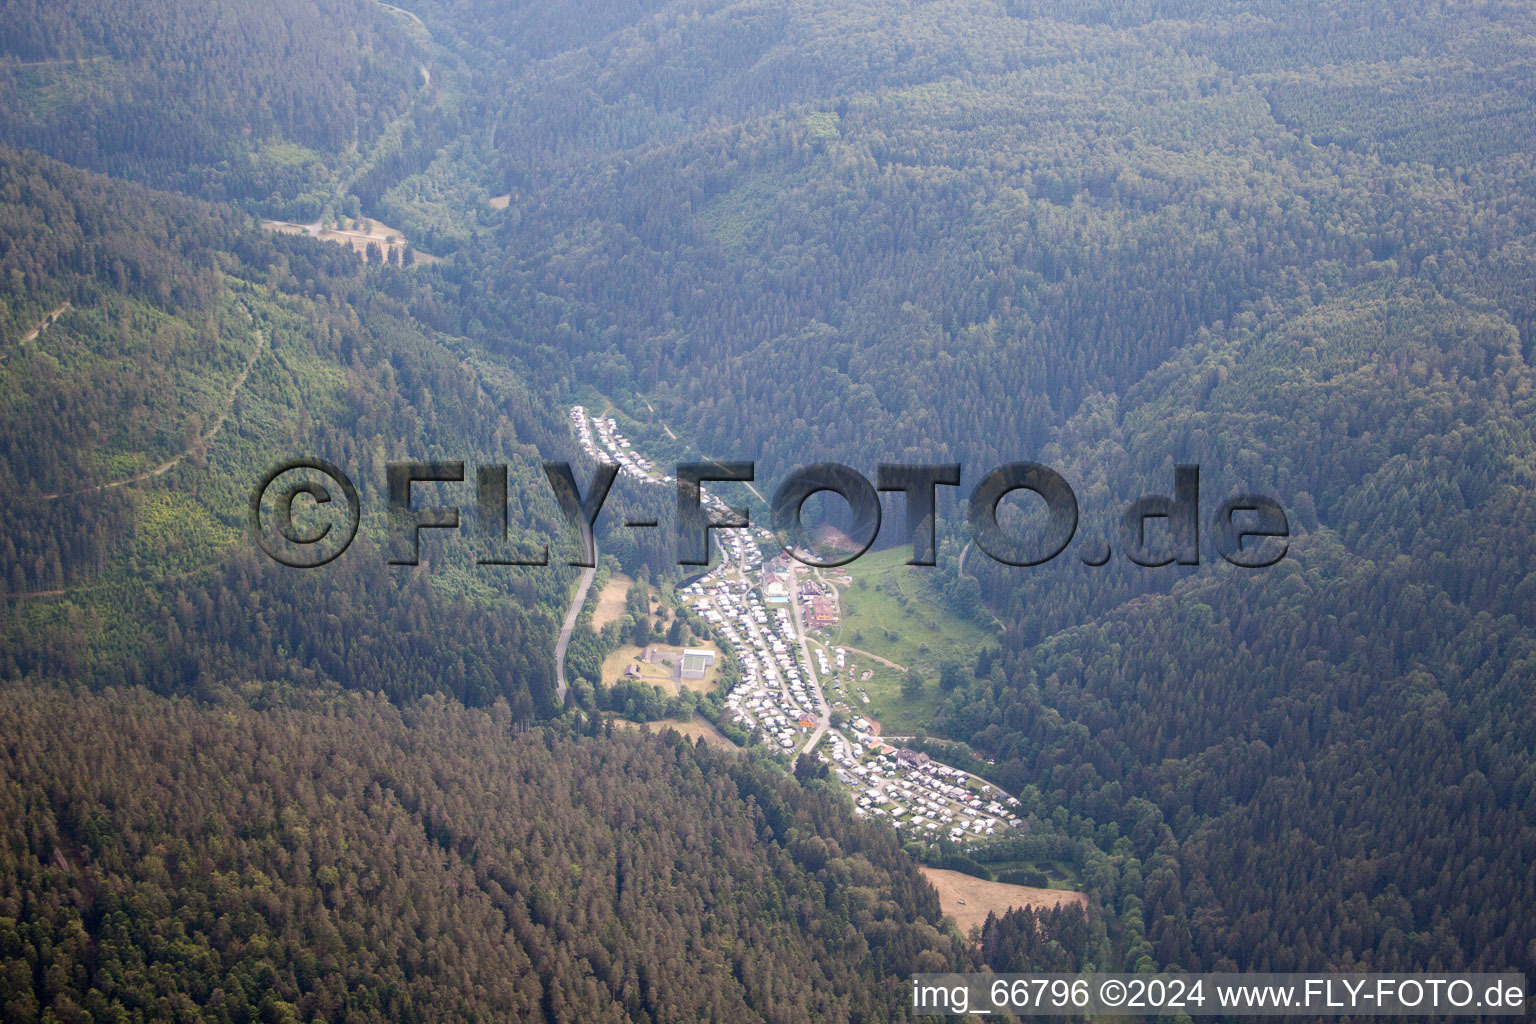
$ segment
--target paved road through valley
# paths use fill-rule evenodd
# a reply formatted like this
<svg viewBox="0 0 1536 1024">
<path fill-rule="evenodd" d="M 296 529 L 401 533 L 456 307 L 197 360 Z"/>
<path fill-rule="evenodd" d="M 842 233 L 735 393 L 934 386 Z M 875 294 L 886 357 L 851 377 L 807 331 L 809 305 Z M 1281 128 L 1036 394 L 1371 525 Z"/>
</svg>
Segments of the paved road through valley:
<svg viewBox="0 0 1536 1024">
<path fill-rule="evenodd" d="M 579 585 L 558 637 L 555 655 L 557 682 L 557 703 L 563 706 L 568 688 L 564 670 L 566 652 L 582 607 L 595 576 L 596 570 L 595 566 L 583 570 Z"/>
</svg>

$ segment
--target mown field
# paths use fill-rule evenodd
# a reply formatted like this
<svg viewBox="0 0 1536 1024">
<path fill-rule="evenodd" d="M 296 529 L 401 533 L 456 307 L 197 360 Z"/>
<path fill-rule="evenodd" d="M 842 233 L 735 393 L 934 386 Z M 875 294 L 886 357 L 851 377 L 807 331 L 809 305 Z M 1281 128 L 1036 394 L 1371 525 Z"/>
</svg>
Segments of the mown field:
<svg viewBox="0 0 1536 1024">
<path fill-rule="evenodd" d="M 938 891 L 943 912 L 953 919 L 963 934 L 983 924 L 989 912 L 1000 916 L 1012 908 L 1049 908 L 1072 903 L 1086 905 L 1086 897 L 1083 893 L 1060 889 L 1043 889 L 984 880 L 957 871 L 925 867 L 921 871 Z"/>
</svg>

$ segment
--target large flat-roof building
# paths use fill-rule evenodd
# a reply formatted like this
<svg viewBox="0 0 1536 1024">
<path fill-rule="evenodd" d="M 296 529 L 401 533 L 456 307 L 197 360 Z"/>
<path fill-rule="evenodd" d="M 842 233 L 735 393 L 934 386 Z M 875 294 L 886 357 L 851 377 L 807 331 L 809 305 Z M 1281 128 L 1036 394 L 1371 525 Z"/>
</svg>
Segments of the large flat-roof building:
<svg viewBox="0 0 1536 1024">
<path fill-rule="evenodd" d="M 681 677 L 685 679 L 704 679 L 709 666 L 713 664 L 715 657 L 715 652 L 708 649 L 700 649 L 684 648 L 681 670 Z"/>
</svg>

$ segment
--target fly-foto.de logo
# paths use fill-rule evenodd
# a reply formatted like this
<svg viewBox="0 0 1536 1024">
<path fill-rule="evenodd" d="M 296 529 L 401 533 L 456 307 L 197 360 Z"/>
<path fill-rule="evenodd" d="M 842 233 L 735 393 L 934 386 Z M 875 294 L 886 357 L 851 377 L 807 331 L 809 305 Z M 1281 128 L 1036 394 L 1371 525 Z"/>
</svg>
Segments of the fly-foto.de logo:
<svg viewBox="0 0 1536 1024">
<path fill-rule="evenodd" d="M 774 537 L 792 557 L 811 567 L 842 566 L 868 551 L 881 532 L 881 492 L 895 492 L 904 500 L 904 542 L 912 544 L 911 565 L 934 566 L 938 487 L 960 487 L 960 464 L 879 464 L 875 482 L 845 464 L 819 463 L 798 468 L 780 483 L 769 505 Z M 289 567 L 314 568 L 335 560 L 357 536 L 362 511 L 358 489 L 346 472 L 324 460 L 303 457 L 276 466 L 257 483 L 249 502 L 249 523 L 256 542 L 270 557 Z M 971 541 L 984 555 L 1009 566 L 1025 567 L 1046 564 L 1067 550 L 1079 532 L 1079 505 L 1070 483 L 1054 469 L 1034 462 L 1014 462 L 989 470 L 972 488 L 965 513 Z M 387 526 L 391 565 L 417 566 L 423 530 L 462 530 L 460 504 L 418 505 L 412 490 L 419 484 L 460 485 L 473 503 L 480 566 L 549 566 L 549 543 L 536 553 L 502 554 L 508 537 L 508 465 L 477 465 L 471 482 L 462 460 L 386 464 Z M 1081 539 L 1075 552 L 1084 564 L 1101 567 L 1116 551 L 1141 567 L 1201 564 L 1200 467 L 1176 466 L 1171 494 L 1145 495 L 1127 504 L 1119 518 L 1116 545 L 1101 537 Z M 748 508 L 731 507 L 702 484 L 755 481 L 753 462 L 678 463 L 675 474 L 676 510 L 671 525 L 680 566 L 709 565 L 711 530 L 752 528 Z M 1226 563 L 1245 568 L 1271 567 L 1285 557 L 1290 524 L 1279 502 L 1261 494 L 1239 494 L 1223 499 L 1207 520 L 1211 547 Z M 569 462 L 544 462 L 544 475 L 569 529 L 580 542 L 568 565 L 590 567 L 596 563 L 595 528 L 620 467 L 600 463 L 582 489 Z M 806 501 L 821 492 L 836 495 L 847 505 L 847 524 L 836 547 L 815 543 L 801 518 Z M 1039 530 L 1010 529 L 1000 521 L 999 507 L 1008 496 L 1023 492 L 1044 503 L 1045 525 Z M 625 521 L 626 529 L 660 529 L 657 519 Z"/>
</svg>

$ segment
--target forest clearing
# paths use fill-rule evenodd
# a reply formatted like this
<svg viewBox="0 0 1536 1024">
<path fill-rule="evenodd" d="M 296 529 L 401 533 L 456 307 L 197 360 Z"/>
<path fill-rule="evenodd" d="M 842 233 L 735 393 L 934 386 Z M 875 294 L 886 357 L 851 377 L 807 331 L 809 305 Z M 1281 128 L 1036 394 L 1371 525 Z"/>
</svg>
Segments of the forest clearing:
<svg viewBox="0 0 1536 1024">
<path fill-rule="evenodd" d="M 601 631 L 603 627 L 622 618 L 626 611 L 626 597 L 629 589 L 633 584 L 633 579 L 622 573 L 613 573 L 600 592 L 593 614 L 591 626 L 594 632 Z"/>
<path fill-rule="evenodd" d="M 262 225 L 264 229 L 287 234 L 300 234 L 326 241 L 337 242 L 348 246 L 361 257 L 371 262 L 380 259 L 405 261 L 408 257 L 412 262 L 427 263 L 440 262 L 440 258 L 414 250 L 402 232 L 375 219 L 363 217 L 350 223 L 362 226 L 325 228 L 321 220 L 306 224 L 275 220 L 265 220 Z M 376 247 L 376 253 L 370 251 L 370 246 Z"/>
<path fill-rule="evenodd" d="M 938 891 L 944 913 L 954 919 L 961 932 L 968 934 L 971 928 L 982 926 L 989 912 L 1001 916 L 1009 909 L 1020 908 L 1049 909 L 1073 903 L 1087 907 L 1087 899 L 1084 893 L 1069 890 L 1037 888 L 985 880 L 958 871 L 926 867 L 920 870 Z"/>
</svg>

